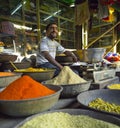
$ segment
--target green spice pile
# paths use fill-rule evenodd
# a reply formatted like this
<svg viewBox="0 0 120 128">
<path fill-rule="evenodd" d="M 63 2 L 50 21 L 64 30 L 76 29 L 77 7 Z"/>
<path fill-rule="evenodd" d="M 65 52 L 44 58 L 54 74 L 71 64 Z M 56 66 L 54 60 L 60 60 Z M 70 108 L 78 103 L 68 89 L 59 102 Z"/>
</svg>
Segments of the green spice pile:
<svg viewBox="0 0 120 128">
<path fill-rule="evenodd" d="M 32 118 L 23 124 L 20 128 L 120 128 L 120 127 L 111 123 L 110 123 L 96 119 L 93 118 L 85 115 L 71 115 L 67 113 L 61 112 L 55 112 L 53 113 L 48 113 L 43 115 L 39 115 Z"/>
<path fill-rule="evenodd" d="M 120 105 L 118 105 L 111 103 L 107 102 L 100 98 L 98 98 L 90 102 L 88 106 L 96 109 L 105 111 L 115 113 L 120 114 Z"/>
</svg>

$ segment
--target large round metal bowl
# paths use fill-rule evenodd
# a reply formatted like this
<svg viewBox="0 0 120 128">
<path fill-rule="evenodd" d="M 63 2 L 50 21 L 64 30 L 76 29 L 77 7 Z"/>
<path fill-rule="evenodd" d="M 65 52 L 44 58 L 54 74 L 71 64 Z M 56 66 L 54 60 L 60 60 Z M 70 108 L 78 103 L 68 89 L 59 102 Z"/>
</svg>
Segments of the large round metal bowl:
<svg viewBox="0 0 120 128">
<path fill-rule="evenodd" d="M 14 70 L 14 72 L 20 72 L 24 75 L 27 75 L 31 77 L 35 80 L 39 82 L 40 82 L 51 79 L 52 78 L 53 78 L 55 70 L 53 69 L 49 69 L 45 71 L 37 72 L 33 72 L 31 71 L 27 72 L 23 72 L 23 69 L 19 69 L 21 70 L 16 71 L 18 70 Z"/>
<path fill-rule="evenodd" d="M 88 48 L 88 49 L 84 51 L 85 60 L 89 62 L 89 61 L 92 62 L 99 62 L 100 61 L 101 62 L 103 58 L 103 56 L 105 53 L 106 49 L 104 48 Z"/>
<path fill-rule="evenodd" d="M 0 89 L 2 87 L 6 87 L 7 86 L 11 83 L 22 76 L 21 75 L 19 72 L 18 74 L 16 74 L 9 76 L 1 76 L 0 79 Z"/>
<path fill-rule="evenodd" d="M 62 63 L 69 62 L 73 62 L 73 58 L 70 56 L 62 55 L 60 56 L 61 55 L 55 57 L 57 58 L 55 58 L 58 62 Z"/>
<path fill-rule="evenodd" d="M 21 128 L 24 124 L 32 119 L 37 117 L 38 116 L 43 116 L 44 114 L 57 112 L 61 112 L 68 113 L 72 115 L 85 115 L 93 118 L 96 119 L 100 120 L 114 124 L 118 126 L 120 126 L 120 119 L 110 115 L 100 113 L 88 110 L 80 109 L 61 109 L 59 110 L 55 110 L 47 112 L 43 112 L 32 116 L 27 118 L 23 121 L 19 123 L 19 124 L 14 127 L 15 128 Z M 89 127 L 91 128 L 91 126 Z"/>
<path fill-rule="evenodd" d="M 120 95 L 120 90 L 116 90 L 102 89 L 97 89 L 99 90 L 94 90 L 83 92 L 77 96 L 77 99 L 81 106 L 84 108 L 90 109 L 104 113 L 112 115 L 119 117 L 120 117 L 120 114 L 109 112 L 101 110 L 96 109 L 88 106 L 89 103 L 97 98 L 100 98 L 107 102 L 117 104 L 115 105 L 120 105 L 120 97 L 119 99 Z"/>
<path fill-rule="evenodd" d="M 54 106 L 57 101 L 58 101 L 61 91 L 62 91 L 62 87 L 59 86 L 47 85 L 48 88 L 56 91 L 57 92 L 53 94 L 48 96 L 45 96 L 37 98 L 30 99 L 20 100 L 0 100 L 0 112 L 7 115 L 12 116 L 19 116 L 17 117 L 23 116 L 27 116 L 37 113 L 45 111 L 49 109 Z"/>
<path fill-rule="evenodd" d="M 4 53 L 2 54 L 0 54 L 0 62 L 3 62 L 1 63 L 6 62 L 12 61 L 13 62 L 17 59 L 17 55 L 11 55 Z"/>
<path fill-rule="evenodd" d="M 13 62 L 13 63 L 17 68 L 18 69 L 23 69 L 31 67 L 31 63 L 29 62 Z M 5 63 L 1 66 L 2 70 L 1 68 L 2 71 L 7 70 L 14 71 L 15 68 L 12 66 L 10 62 L 7 62 Z"/>
<path fill-rule="evenodd" d="M 63 98 L 71 98 L 77 96 L 79 93 L 89 90 L 90 86 L 92 81 L 90 79 L 89 81 L 82 83 L 76 84 L 62 85 L 54 85 L 57 86 L 62 86 L 63 87 L 63 91 L 61 93 L 60 97 Z M 47 82 L 46 81 L 41 82 L 46 85 L 50 85 L 45 83 Z"/>
<path fill-rule="evenodd" d="M 103 59 L 103 57 L 105 53 L 106 49 L 102 48 L 89 48 L 87 49 L 77 50 L 76 53 L 80 60 L 84 62 L 94 63 L 97 62 L 101 62 Z"/>
</svg>

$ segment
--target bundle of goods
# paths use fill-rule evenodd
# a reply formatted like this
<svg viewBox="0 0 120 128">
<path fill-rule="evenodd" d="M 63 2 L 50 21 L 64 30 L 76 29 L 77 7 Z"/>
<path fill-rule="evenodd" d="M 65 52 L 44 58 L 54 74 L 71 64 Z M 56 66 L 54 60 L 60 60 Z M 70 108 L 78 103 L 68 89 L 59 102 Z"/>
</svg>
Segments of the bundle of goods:
<svg viewBox="0 0 120 128">
<path fill-rule="evenodd" d="M 120 54 L 116 53 L 109 52 L 105 57 L 105 59 L 111 62 L 120 61 Z"/>
</svg>

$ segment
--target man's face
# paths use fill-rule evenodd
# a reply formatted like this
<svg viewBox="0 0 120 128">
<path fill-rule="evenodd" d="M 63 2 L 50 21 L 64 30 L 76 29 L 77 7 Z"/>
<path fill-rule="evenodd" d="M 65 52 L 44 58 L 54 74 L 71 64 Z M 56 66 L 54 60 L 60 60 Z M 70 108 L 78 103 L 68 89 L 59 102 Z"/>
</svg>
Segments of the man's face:
<svg viewBox="0 0 120 128">
<path fill-rule="evenodd" d="M 56 24 L 52 24 L 51 27 L 50 25 L 46 33 L 49 38 L 52 39 L 56 38 L 58 34 L 58 28 Z"/>
</svg>

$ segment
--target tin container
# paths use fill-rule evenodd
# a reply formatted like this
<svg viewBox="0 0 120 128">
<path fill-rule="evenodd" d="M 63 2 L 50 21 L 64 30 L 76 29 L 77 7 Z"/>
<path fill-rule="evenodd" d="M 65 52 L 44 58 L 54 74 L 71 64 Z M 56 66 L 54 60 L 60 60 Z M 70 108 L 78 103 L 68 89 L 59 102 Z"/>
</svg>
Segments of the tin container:
<svg viewBox="0 0 120 128">
<path fill-rule="evenodd" d="M 89 49 L 78 50 L 77 53 L 80 60 L 84 62 L 92 63 L 101 62 L 103 60 L 106 49 L 102 48 L 87 48 Z"/>
</svg>

